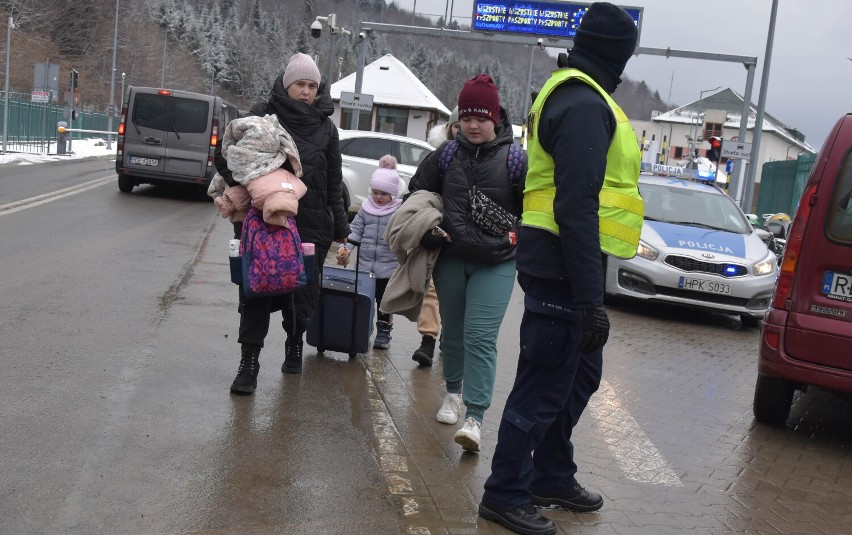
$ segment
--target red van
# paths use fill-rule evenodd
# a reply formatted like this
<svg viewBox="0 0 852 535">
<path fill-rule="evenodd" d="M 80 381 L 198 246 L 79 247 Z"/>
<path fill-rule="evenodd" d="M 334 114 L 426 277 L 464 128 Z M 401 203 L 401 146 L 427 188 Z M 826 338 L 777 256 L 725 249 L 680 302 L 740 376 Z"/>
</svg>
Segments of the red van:
<svg viewBox="0 0 852 535">
<path fill-rule="evenodd" d="M 805 188 L 789 233 L 776 287 L 761 330 L 757 382 L 754 397 L 753 411 L 756 421 L 782 425 L 788 418 L 795 391 L 812 386 L 852 394 L 852 114 L 847 114 L 838 121 L 826 140 Z"/>
</svg>

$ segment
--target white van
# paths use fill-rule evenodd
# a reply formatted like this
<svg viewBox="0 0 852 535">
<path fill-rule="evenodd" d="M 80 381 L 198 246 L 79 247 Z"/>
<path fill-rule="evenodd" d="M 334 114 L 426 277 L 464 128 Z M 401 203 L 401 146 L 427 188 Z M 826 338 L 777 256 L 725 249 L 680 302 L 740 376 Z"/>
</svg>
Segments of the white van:
<svg viewBox="0 0 852 535">
<path fill-rule="evenodd" d="M 216 170 L 212 160 L 220 134 L 231 120 L 240 116 L 236 106 L 218 97 L 190 92 L 159 88 L 129 86 L 123 103 L 118 132 L 116 167 L 119 191 L 129 193 L 136 186 L 142 184 L 169 185 L 196 185 L 204 194 Z"/>
</svg>

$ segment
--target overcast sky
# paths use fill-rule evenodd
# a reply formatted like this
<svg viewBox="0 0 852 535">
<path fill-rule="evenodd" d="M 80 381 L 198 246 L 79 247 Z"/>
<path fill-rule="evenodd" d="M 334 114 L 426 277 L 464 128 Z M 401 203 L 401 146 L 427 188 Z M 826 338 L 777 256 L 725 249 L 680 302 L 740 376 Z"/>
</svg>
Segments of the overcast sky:
<svg viewBox="0 0 852 535">
<path fill-rule="evenodd" d="M 767 93 L 767 111 L 782 122 L 803 132 L 808 143 L 818 150 L 837 119 L 846 112 L 852 112 L 852 59 L 852 0 L 779 0 Z M 771 12 L 771 0 L 638 0 L 623 4 L 645 8 L 639 46 L 758 57 L 752 100 L 756 106 L 758 100 Z M 719 86 L 729 87 L 741 94 L 745 91 L 746 69 L 740 64 L 646 56 L 637 56 L 628 63 L 626 73 L 631 79 L 643 80 L 664 99 L 680 105 L 697 100 L 701 91 Z M 453 6 L 454 17 L 462 24 L 469 24 L 474 0 L 393 0 L 401 8 L 412 10 L 416 6 L 417 13 L 444 15 L 449 1 Z M 526 55 L 520 55 L 517 60 L 525 62 Z"/>
</svg>

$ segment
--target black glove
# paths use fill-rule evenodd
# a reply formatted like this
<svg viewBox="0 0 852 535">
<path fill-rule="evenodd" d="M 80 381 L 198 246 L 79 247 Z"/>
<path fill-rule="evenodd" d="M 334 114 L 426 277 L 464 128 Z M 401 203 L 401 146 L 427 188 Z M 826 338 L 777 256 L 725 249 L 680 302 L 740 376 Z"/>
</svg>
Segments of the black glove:
<svg viewBox="0 0 852 535">
<path fill-rule="evenodd" d="M 431 230 L 430 230 L 421 238 L 420 245 L 429 250 L 433 250 L 441 248 L 445 242 L 443 238 L 437 235 Z"/>
<path fill-rule="evenodd" d="M 582 353 L 589 354 L 602 347 L 607 343 L 610 326 L 609 319 L 603 306 L 588 308 L 582 310 L 582 326 L 583 330 L 580 342 L 579 349 Z"/>
</svg>

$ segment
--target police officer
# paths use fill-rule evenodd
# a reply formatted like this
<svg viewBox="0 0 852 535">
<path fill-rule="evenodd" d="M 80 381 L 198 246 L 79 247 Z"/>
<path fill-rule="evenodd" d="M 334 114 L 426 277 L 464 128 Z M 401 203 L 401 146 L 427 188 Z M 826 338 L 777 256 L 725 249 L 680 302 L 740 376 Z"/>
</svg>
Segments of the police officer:
<svg viewBox="0 0 852 535">
<path fill-rule="evenodd" d="M 592 394 L 599 388 L 602 371 L 602 348 L 608 339 L 609 321 L 603 306 L 604 272 L 601 253 L 627 258 L 635 255 L 642 224 L 643 208 L 637 185 L 641 161 L 637 140 L 625 114 L 610 97 L 637 43 L 637 26 L 627 12 L 611 3 L 593 2 L 582 19 L 569 55 L 560 55 L 559 67 L 539 92 L 530 114 L 528 147 L 529 167 L 524 194 L 523 224 L 518 235 L 517 258 L 518 281 L 525 293 L 525 310 L 520 329 L 520 354 L 514 386 L 506 402 L 489 476 L 478 514 L 521 534 L 555 534 L 555 523 L 538 513 L 533 506 L 558 507 L 573 511 L 595 511 L 604 504 L 600 494 L 584 489 L 575 478 L 577 467 L 573 460 L 572 431 Z"/>
</svg>

